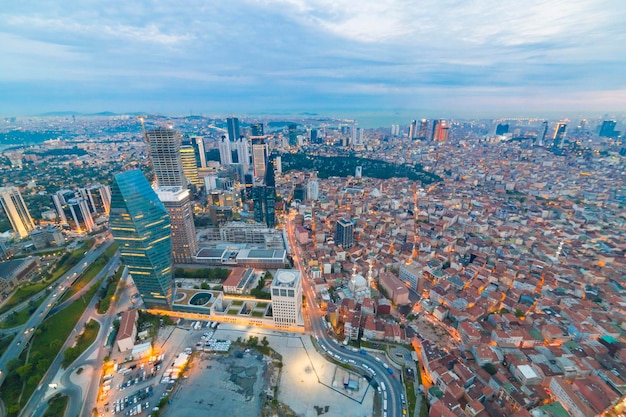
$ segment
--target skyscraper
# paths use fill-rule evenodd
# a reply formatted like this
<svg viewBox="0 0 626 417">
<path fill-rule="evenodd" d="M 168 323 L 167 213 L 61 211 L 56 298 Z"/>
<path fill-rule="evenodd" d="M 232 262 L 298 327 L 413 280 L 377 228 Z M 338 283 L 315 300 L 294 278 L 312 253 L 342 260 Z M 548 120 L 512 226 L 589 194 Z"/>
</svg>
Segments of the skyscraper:
<svg viewBox="0 0 626 417">
<path fill-rule="evenodd" d="M 428 120 L 426 119 L 421 119 L 420 122 L 418 138 L 422 140 L 426 139 L 428 135 Z"/>
<path fill-rule="evenodd" d="M 497 126 L 496 124 L 495 135 L 500 136 L 507 134 L 509 131 L 509 124 L 507 123 L 498 123 Z"/>
<path fill-rule="evenodd" d="M 307 183 L 306 194 L 306 198 L 310 200 L 318 200 L 319 198 L 319 183 L 317 179 L 310 179 Z"/>
<path fill-rule="evenodd" d="M 341 246 L 345 249 L 352 247 L 354 243 L 354 226 L 351 220 L 343 218 L 337 220 L 336 226 L 335 237 L 335 244 Z"/>
<path fill-rule="evenodd" d="M 231 144 L 229 140 L 223 135 L 218 144 L 219 153 L 220 157 L 220 163 L 225 166 L 233 164 L 232 157 Z"/>
<path fill-rule="evenodd" d="M 240 129 L 239 122 L 238 118 L 234 117 L 229 117 L 231 118 L 227 118 L 227 122 L 228 138 L 230 142 L 233 142 L 240 138 Z"/>
<path fill-rule="evenodd" d="M 432 135 L 431 139 L 434 141 L 447 142 L 449 134 L 449 127 L 446 120 L 434 120 L 433 123 Z"/>
<path fill-rule="evenodd" d="M 95 225 L 87 200 L 81 197 L 75 197 L 67 200 L 62 204 L 61 209 L 60 216 L 70 229 L 80 233 L 85 232 L 91 232 Z"/>
<path fill-rule="evenodd" d="M 267 226 L 272 228 L 276 226 L 275 210 L 276 200 L 276 195 L 274 171 L 271 161 L 269 161 L 266 168 L 265 184 L 253 187 L 251 191 L 254 205 L 254 217 L 255 221 L 262 223 L 264 222 Z"/>
<path fill-rule="evenodd" d="M 149 143 L 149 148 L 155 175 L 159 187 L 170 186 L 176 186 L 187 187 L 187 182 L 184 176 L 180 156 L 180 152 L 182 137 L 180 133 L 172 129 L 159 128 L 145 132 Z"/>
<path fill-rule="evenodd" d="M 553 136 L 553 147 L 562 147 L 565 138 L 567 125 L 565 122 L 558 122 L 555 127 L 555 128 Z"/>
<path fill-rule="evenodd" d="M 542 122 L 542 125 L 538 138 L 537 146 L 543 146 L 545 143 L 546 138 L 548 130 L 548 123 L 549 122 L 546 121 Z"/>
<path fill-rule="evenodd" d="M 615 137 L 619 135 L 619 131 L 615 131 L 616 123 L 617 125 L 616 121 L 612 120 L 607 120 L 602 122 L 602 124 L 600 128 L 599 135 L 601 137 L 611 138 Z"/>
<path fill-rule="evenodd" d="M 244 137 L 240 137 L 235 143 L 235 148 L 237 153 L 238 163 L 243 165 L 244 172 L 247 172 L 248 168 L 250 164 L 250 157 L 249 144 L 248 140 Z"/>
<path fill-rule="evenodd" d="M 204 145 L 204 140 L 202 136 L 191 136 L 192 144 L 196 152 L 197 161 L 199 165 L 197 166 L 200 168 L 207 168 L 206 159 L 206 153 Z"/>
<path fill-rule="evenodd" d="M 288 127 L 288 133 L 289 145 L 294 146 L 298 145 L 297 140 L 297 125 L 295 124 L 290 124 Z"/>
<path fill-rule="evenodd" d="M 178 187 L 163 187 L 155 189 L 158 197 L 165 207 L 170 215 L 171 231 L 171 243 L 173 262 L 178 263 L 192 263 L 198 250 L 198 246 L 193 217 L 193 212 L 190 200 L 190 194 L 189 190 Z"/>
<path fill-rule="evenodd" d="M 198 165 L 196 157 L 196 153 L 194 147 L 189 145 L 183 145 L 180 149 L 180 156 L 183 173 L 188 182 L 196 186 L 201 186 L 204 182 L 199 178 L 198 169 Z"/>
<path fill-rule="evenodd" d="M 417 122 L 416 120 L 412 120 L 410 124 L 409 133 L 409 139 L 415 139 L 417 136 Z"/>
<path fill-rule="evenodd" d="M 14 187 L 0 187 L 0 202 L 11 224 L 13 231 L 18 234 L 21 239 L 28 237 L 28 235 L 35 227 L 34 223 L 26 206 L 18 188 Z"/>
<path fill-rule="evenodd" d="M 263 123 L 255 123 L 251 125 L 251 136 L 263 136 L 264 134 L 264 128 Z"/>
<path fill-rule="evenodd" d="M 115 175 L 112 187 L 112 197 L 110 217 L 111 232 L 120 249 L 121 256 L 126 264 L 147 308 L 167 308 L 171 307 L 173 290 L 171 241 L 170 234 L 171 226 L 168 212 L 140 170 L 132 170 Z"/>
<path fill-rule="evenodd" d="M 268 148 L 263 139 L 252 139 L 252 153 L 254 176 L 256 178 L 264 178 L 266 173 L 267 160 L 268 154 Z"/>
</svg>

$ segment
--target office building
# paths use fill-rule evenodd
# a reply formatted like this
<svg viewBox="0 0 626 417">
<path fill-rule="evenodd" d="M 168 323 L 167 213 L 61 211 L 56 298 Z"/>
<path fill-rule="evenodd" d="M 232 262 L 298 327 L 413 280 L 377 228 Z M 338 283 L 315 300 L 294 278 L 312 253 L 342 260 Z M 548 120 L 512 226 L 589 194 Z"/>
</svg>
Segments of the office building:
<svg viewBox="0 0 626 417">
<path fill-rule="evenodd" d="M 361 178 L 362 176 L 362 166 L 356 166 L 355 171 L 355 178 Z"/>
<path fill-rule="evenodd" d="M 548 121 L 543 121 L 541 127 L 540 132 L 538 136 L 537 146 L 544 146 L 547 135 L 548 129 Z"/>
<path fill-rule="evenodd" d="M 268 150 L 267 145 L 263 139 L 257 140 L 252 140 L 252 148 L 253 170 L 255 178 L 264 178 L 266 173 L 267 160 L 268 156 Z"/>
<path fill-rule="evenodd" d="M 204 140 L 202 136 L 191 136 L 190 138 L 192 146 L 193 146 L 196 153 L 196 157 L 198 164 L 198 168 L 206 168 L 207 166 L 206 157 L 206 153 L 204 145 Z"/>
<path fill-rule="evenodd" d="M 274 159 L 274 168 L 276 173 L 278 174 L 282 174 L 282 157 L 280 156 L 276 156 Z"/>
<path fill-rule="evenodd" d="M 428 120 L 426 119 L 421 119 L 420 122 L 418 137 L 420 140 L 424 140 L 427 138 L 428 134 Z"/>
<path fill-rule="evenodd" d="M 264 134 L 264 127 L 263 123 L 255 123 L 251 125 L 251 136 L 263 136 Z"/>
<path fill-rule="evenodd" d="M 271 295 L 273 319 L 275 325 L 281 327 L 303 326 L 302 309 L 302 283 L 301 274 L 299 270 L 292 269 L 288 270 L 282 269 L 278 269 L 271 285 Z"/>
<path fill-rule="evenodd" d="M 558 122 L 555 127 L 553 137 L 553 142 L 552 146 L 555 147 L 562 147 L 565 138 L 567 125 L 565 122 Z"/>
<path fill-rule="evenodd" d="M 352 247 L 354 243 L 354 225 L 351 220 L 342 218 L 337 221 L 336 225 L 335 238 L 335 245 L 341 246 L 345 249 Z"/>
<path fill-rule="evenodd" d="M 171 230 L 170 217 L 167 210 L 140 170 L 132 170 L 115 175 L 111 189 L 112 197 L 110 217 L 111 232 L 120 249 L 121 256 L 127 267 L 147 308 L 170 308 L 172 303 L 173 285 L 172 256 L 170 230 Z"/>
<path fill-rule="evenodd" d="M 11 224 L 13 231 L 22 239 L 26 238 L 35 227 L 34 223 L 26 206 L 18 188 L 14 187 L 0 187 L 0 205 L 2 205 L 3 209 Z"/>
<path fill-rule="evenodd" d="M 318 143 L 318 133 L 317 129 L 310 129 L 309 136 L 309 142 L 312 144 L 316 144 L 321 143 L 321 139 Z"/>
<path fill-rule="evenodd" d="M 225 166 L 233 164 L 232 157 L 231 144 L 227 137 L 222 136 L 218 144 L 219 153 L 220 157 L 220 163 Z"/>
<path fill-rule="evenodd" d="M 495 135 L 500 136 L 506 135 L 509 131 L 509 124 L 507 123 L 498 123 L 496 126 L 495 131 Z"/>
<path fill-rule="evenodd" d="M 111 194 L 110 193 L 110 187 L 100 184 L 94 184 L 77 190 L 80 195 L 87 203 L 89 210 L 92 214 L 108 214 L 110 209 Z"/>
<path fill-rule="evenodd" d="M 417 122 L 416 120 L 412 120 L 410 124 L 409 131 L 409 139 L 415 139 L 417 136 Z"/>
<path fill-rule="evenodd" d="M 432 141 L 441 142 L 447 142 L 449 135 L 449 128 L 448 124 L 446 120 L 433 120 L 432 138 L 431 136 Z"/>
<path fill-rule="evenodd" d="M 36 249 L 39 250 L 44 249 L 50 246 L 63 246 L 65 242 L 64 236 L 61 231 L 55 225 L 49 225 L 44 227 L 39 228 L 31 232 L 30 235 L 32 241 Z"/>
<path fill-rule="evenodd" d="M 193 146 L 187 145 L 183 145 L 180 149 L 180 156 L 183 173 L 188 182 L 193 185 L 198 186 L 203 185 L 203 181 L 199 178 L 198 169 L 198 165 L 196 157 L 196 153 Z"/>
<path fill-rule="evenodd" d="M 198 251 L 198 246 L 193 217 L 193 210 L 191 204 L 191 196 L 189 190 L 178 187 L 162 187 L 155 190 L 159 199 L 168 211 L 170 218 L 171 230 L 170 234 L 171 238 L 171 247 L 173 263 L 193 263 L 195 255 Z"/>
<path fill-rule="evenodd" d="M 276 225 L 276 218 L 275 214 L 276 196 L 275 181 L 273 167 L 271 161 L 267 165 L 266 171 L 265 184 L 253 187 L 252 190 L 252 198 L 254 205 L 254 220 L 260 223 L 265 223 L 270 228 L 274 228 Z"/>
<path fill-rule="evenodd" d="M 227 122 L 228 138 L 230 142 L 233 142 L 239 139 L 240 135 L 240 127 L 238 118 L 234 117 L 229 117 L 231 118 L 227 118 Z"/>
<path fill-rule="evenodd" d="M 619 135 L 619 131 L 615 131 L 616 123 L 617 125 L 616 121 L 612 120 L 607 120 L 602 122 L 602 124 L 600 128 L 599 135 L 600 137 L 613 138 L 618 136 Z"/>
<path fill-rule="evenodd" d="M 148 139 L 149 149 L 156 179 L 159 187 L 172 186 L 176 186 L 187 187 L 187 182 L 184 176 L 180 155 L 180 150 L 182 141 L 182 137 L 180 133 L 170 128 L 160 128 L 147 131 L 146 135 Z"/>
<path fill-rule="evenodd" d="M 289 145 L 294 146 L 298 145 L 297 140 L 297 125 L 295 124 L 291 124 L 289 125 L 288 126 L 288 135 Z"/>
</svg>

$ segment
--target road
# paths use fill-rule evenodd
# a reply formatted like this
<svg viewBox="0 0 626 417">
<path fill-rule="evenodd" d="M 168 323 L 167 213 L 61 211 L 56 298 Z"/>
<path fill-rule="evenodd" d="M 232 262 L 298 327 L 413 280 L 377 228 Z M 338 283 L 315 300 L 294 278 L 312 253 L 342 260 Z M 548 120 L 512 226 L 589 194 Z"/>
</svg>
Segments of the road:
<svg viewBox="0 0 626 417">
<path fill-rule="evenodd" d="M 66 394 L 70 397 L 66 411 L 67 416 L 78 416 L 84 404 L 96 403 L 82 400 L 83 389 L 89 394 L 93 392 L 93 386 L 96 386 L 96 396 L 99 378 L 91 380 L 87 387 L 78 387 L 70 381 L 70 376 L 78 367 L 93 366 L 94 375 L 99 375 L 104 357 L 108 351 L 101 349 L 107 336 L 114 318 L 114 314 L 99 315 L 96 310 L 98 296 L 93 298 L 78 321 L 75 329 L 82 329 L 89 320 L 94 319 L 100 323 L 100 329 L 96 340 L 69 368 L 65 370 L 61 376 L 59 387 L 55 392 Z M 74 331 L 68 338 L 44 376 L 40 384 L 42 389 L 35 392 L 21 411 L 20 416 L 38 417 L 44 414 L 47 402 L 43 399 L 48 389 L 48 384 L 52 383 L 58 372 L 62 370 L 61 365 L 63 358 L 63 351 L 74 344 L 76 335 Z M 94 278 L 91 283 L 97 282 L 98 280 L 111 274 L 120 263 L 118 252 Z M 87 285 L 67 301 L 81 297 L 92 285 Z M 98 351 L 97 359 L 87 360 L 94 351 Z M 103 281 L 100 288 L 104 287 L 106 283 Z M 109 312 L 115 310 L 110 307 Z"/>
<path fill-rule="evenodd" d="M 70 281 L 75 272 L 77 277 L 99 256 L 111 245 L 113 239 L 109 239 L 97 249 L 89 251 L 82 261 L 67 272 L 66 277 L 62 277 L 50 286 L 51 291 L 41 304 L 21 328 L 25 331 L 20 330 L 4 353 L 0 359 L 0 387 L 4 381 L 6 365 L 10 360 L 19 356 L 24 348 L 34 335 L 34 332 L 29 329 L 36 329 L 54 307 L 57 300 L 67 288 L 66 281 Z"/>
<path fill-rule="evenodd" d="M 294 227 L 292 223 L 291 214 L 286 214 L 286 221 L 287 234 L 295 265 L 302 272 L 303 289 L 307 302 L 306 310 L 309 320 L 305 322 L 315 336 L 318 343 L 326 352 L 332 353 L 333 357 L 345 363 L 350 363 L 354 360 L 354 365 L 364 370 L 364 374 L 372 376 L 372 372 L 366 369 L 372 369 L 375 373 L 372 379 L 376 381 L 380 387 L 384 381 L 387 392 L 387 408 L 383 410 L 383 416 L 402 416 L 403 403 L 402 396 L 404 389 L 398 378 L 398 371 L 394 371 L 393 376 L 389 373 L 383 364 L 372 356 L 367 354 L 364 350 L 355 352 L 350 349 L 338 343 L 336 339 L 330 337 L 323 319 L 323 315 L 317 306 L 315 292 L 307 276 L 306 271 L 302 264 L 301 250 L 294 237 Z M 383 403 L 382 397 L 380 403 Z"/>
</svg>

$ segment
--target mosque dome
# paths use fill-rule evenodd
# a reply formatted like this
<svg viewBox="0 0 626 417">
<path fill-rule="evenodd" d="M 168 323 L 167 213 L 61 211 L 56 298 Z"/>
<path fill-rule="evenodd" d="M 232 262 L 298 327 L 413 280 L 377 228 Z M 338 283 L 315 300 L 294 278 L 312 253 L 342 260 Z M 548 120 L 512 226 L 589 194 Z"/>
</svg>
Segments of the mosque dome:
<svg viewBox="0 0 626 417">
<path fill-rule="evenodd" d="M 354 293 L 364 290 L 368 288 L 368 284 L 366 279 L 361 275 L 359 274 L 355 274 L 357 275 L 353 275 L 350 281 L 349 285 L 349 289 Z"/>
</svg>

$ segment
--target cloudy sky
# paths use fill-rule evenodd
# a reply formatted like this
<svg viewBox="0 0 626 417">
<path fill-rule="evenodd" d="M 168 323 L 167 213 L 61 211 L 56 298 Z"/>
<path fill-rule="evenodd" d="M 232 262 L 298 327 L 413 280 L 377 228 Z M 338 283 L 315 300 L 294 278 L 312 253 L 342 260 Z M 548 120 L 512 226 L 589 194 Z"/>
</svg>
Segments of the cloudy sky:
<svg viewBox="0 0 626 417">
<path fill-rule="evenodd" d="M 139 111 L 178 114 L 198 113 L 311 112 L 413 112 L 426 117 L 475 115 L 518 116 L 539 115 L 543 112 L 618 114 L 626 111 L 626 6 L 623 0 L 159 0 L 54 0 L 6 1 L 0 10 L 0 115 L 18 115 L 67 110 L 86 112 L 110 111 L 121 112 Z"/>
</svg>

